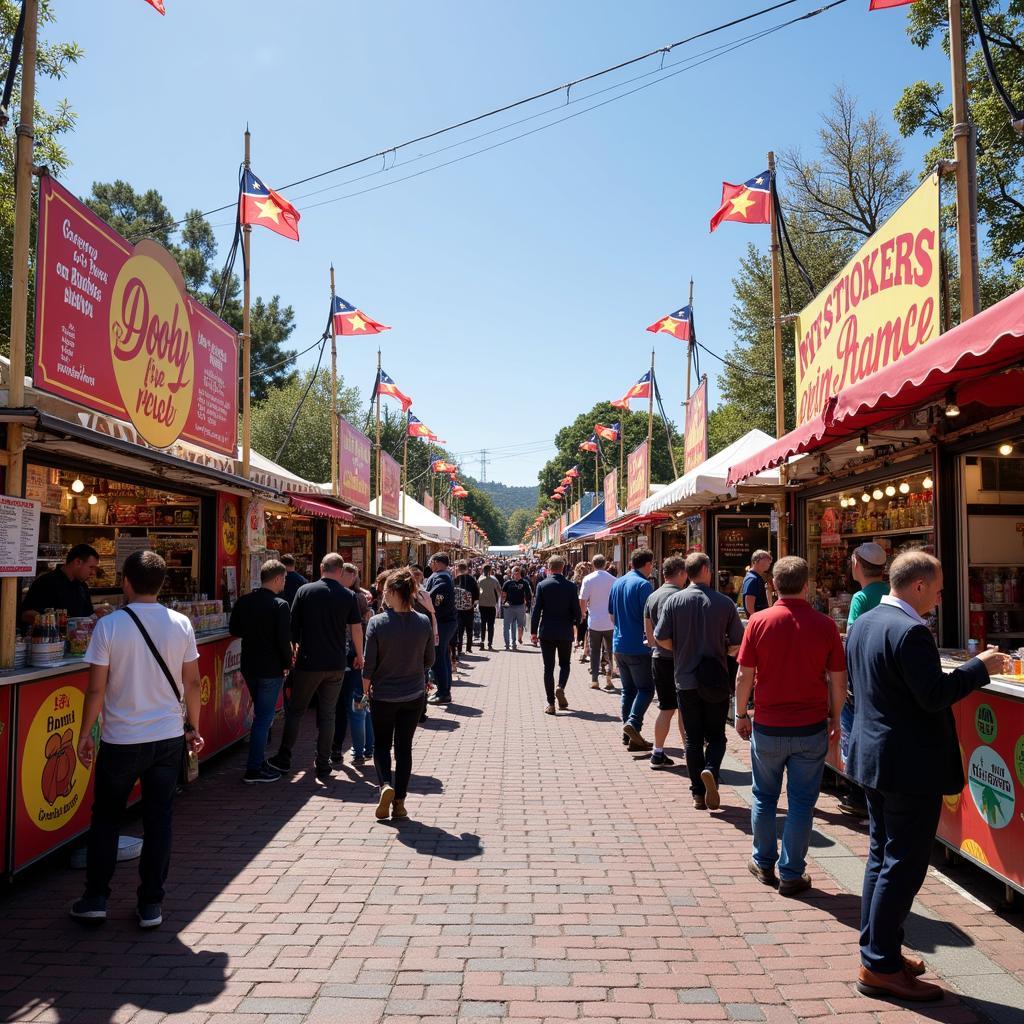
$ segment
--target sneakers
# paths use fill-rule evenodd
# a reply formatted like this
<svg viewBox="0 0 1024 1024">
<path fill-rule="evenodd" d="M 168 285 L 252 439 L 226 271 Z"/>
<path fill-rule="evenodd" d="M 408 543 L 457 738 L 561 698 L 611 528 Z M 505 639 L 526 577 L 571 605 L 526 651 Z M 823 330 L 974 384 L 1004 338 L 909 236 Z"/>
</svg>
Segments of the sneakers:
<svg viewBox="0 0 1024 1024">
<path fill-rule="evenodd" d="M 650 760 L 650 765 L 652 769 L 659 769 L 673 766 L 675 762 L 662 752 L 652 752 Z"/>
<path fill-rule="evenodd" d="M 563 687 L 557 687 L 555 690 L 555 696 L 560 710 L 567 710 L 569 707 Z"/>
<path fill-rule="evenodd" d="M 599 681 L 595 679 L 591 684 L 591 688 L 596 689 L 600 689 L 601 685 Z"/>
<path fill-rule="evenodd" d="M 353 764 L 357 765 L 361 765 L 365 764 L 368 759 L 368 757 L 364 755 L 355 755 L 352 759 Z M 333 758 L 332 763 L 333 765 Z"/>
<path fill-rule="evenodd" d="M 704 769 L 701 773 L 701 780 L 705 787 L 705 801 L 708 809 L 713 810 L 719 809 L 721 804 L 717 781 L 710 769 Z"/>
<path fill-rule="evenodd" d="M 854 803 L 846 798 L 842 798 L 839 802 L 838 806 L 841 811 L 854 817 L 863 819 L 868 817 L 868 811 L 865 805 Z"/>
<path fill-rule="evenodd" d="M 795 879 L 782 879 L 779 883 L 779 895 L 790 897 L 797 895 L 811 888 L 812 881 L 809 875 L 805 873 L 801 876 Z"/>
<path fill-rule="evenodd" d="M 283 775 L 291 773 L 290 760 L 286 761 L 280 753 L 267 759 L 265 763 L 273 770 Z"/>
<path fill-rule="evenodd" d="M 138 905 L 136 912 L 140 928 L 149 929 L 159 927 L 162 923 L 162 909 L 160 903 L 148 903 Z"/>
<path fill-rule="evenodd" d="M 375 812 L 376 820 L 384 820 L 388 818 L 395 798 L 395 789 L 390 785 L 385 785 L 381 787 L 379 800 Z"/>
<path fill-rule="evenodd" d="M 409 815 L 406 809 L 404 800 L 394 799 L 391 811 L 391 820 L 398 820 L 407 819 Z"/>
<path fill-rule="evenodd" d="M 764 868 L 757 864 L 757 863 L 752 857 L 748 862 L 747 866 L 750 873 L 759 881 L 765 885 L 775 887 L 779 881 L 774 871 L 774 867 L 768 868 Z"/>
<path fill-rule="evenodd" d="M 707 804 L 704 797 L 695 795 L 693 798 L 693 809 L 702 811 L 707 809 Z"/>
<path fill-rule="evenodd" d="M 333 769 L 331 764 L 316 766 L 315 771 L 316 778 L 320 781 L 324 782 L 329 781 L 333 778 Z"/>
<path fill-rule="evenodd" d="M 436 695 L 427 699 L 427 705 L 446 705 L 452 703 L 452 697 L 443 697 Z"/>
<path fill-rule="evenodd" d="M 91 922 L 101 922 L 107 919 L 107 901 L 105 897 L 97 896 L 84 896 L 72 904 L 69 912 L 71 917 L 77 920 Z"/>
<path fill-rule="evenodd" d="M 340 767 L 344 764 L 343 749 L 332 749 L 330 756 L 330 762 L 333 767 Z"/>
<path fill-rule="evenodd" d="M 650 751 L 653 749 L 653 744 L 645 740 L 639 731 L 627 722 L 623 727 L 623 733 L 628 739 L 627 747 L 631 752 Z"/>
<path fill-rule="evenodd" d="M 606 682 L 604 686 L 604 690 L 615 692 L 615 687 L 612 681 L 612 677 L 609 673 L 606 676 Z"/>
<path fill-rule="evenodd" d="M 550 704 L 546 706 L 544 713 L 550 715 L 556 715 L 555 704 Z"/>
<path fill-rule="evenodd" d="M 624 731 L 622 734 L 622 742 L 624 746 L 628 746 L 630 739 L 628 735 Z"/>
<path fill-rule="evenodd" d="M 265 762 L 259 768 L 246 770 L 243 776 L 243 782 L 248 784 L 267 783 L 272 783 L 278 781 L 281 777 L 281 773 L 274 769 Z"/>
</svg>

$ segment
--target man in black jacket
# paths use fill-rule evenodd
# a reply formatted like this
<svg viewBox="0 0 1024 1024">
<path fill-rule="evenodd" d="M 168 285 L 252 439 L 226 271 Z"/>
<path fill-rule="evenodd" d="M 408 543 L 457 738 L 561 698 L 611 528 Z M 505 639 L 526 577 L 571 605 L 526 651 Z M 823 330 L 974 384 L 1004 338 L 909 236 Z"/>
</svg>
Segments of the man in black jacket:
<svg viewBox="0 0 1024 1024">
<path fill-rule="evenodd" d="M 229 625 L 230 634 L 241 639 L 241 671 L 253 701 L 253 720 L 249 743 L 247 764 L 243 779 L 247 783 L 270 783 L 278 780 L 281 774 L 266 763 L 265 755 L 268 736 L 285 676 L 291 666 L 293 655 L 291 641 L 289 605 L 280 597 L 285 585 L 287 569 L 281 561 L 269 560 L 261 566 L 261 587 L 239 598 L 232 610 Z"/>
<path fill-rule="evenodd" d="M 940 561 L 921 551 L 910 551 L 895 558 L 890 569 L 890 594 L 851 626 L 847 646 L 848 669 L 856 700 L 846 769 L 851 778 L 865 788 L 869 814 L 870 842 L 862 896 L 860 945 L 862 962 L 857 985 L 859 992 L 874 997 L 924 1001 L 942 998 L 941 987 L 918 980 L 926 969 L 922 961 L 902 955 L 903 924 L 925 878 L 945 794 L 960 794 L 965 782 L 951 706 L 988 682 L 990 675 L 1006 671 L 1006 657 L 992 648 L 947 674 L 942 672 L 937 645 L 923 617 L 934 611 L 944 582 Z"/>
<path fill-rule="evenodd" d="M 452 670 L 450 648 L 457 626 L 457 614 L 455 606 L 455 591 L 450 568 L 450 559 L 447 553 L 439 552 L 430 559 L 431 574 L 426 583 L 426 588 L 434 607 L 438 639 L 435 649 L 435 659 L 433 667 L 436 689 L 435 694 L 427 700 L 428 704 L 451 704 Z"/>
<path fill-rule="evenodd" d="M 531 623 L 532 642 L 536 645 L 539 639 L 543 661 L 545 689 L 548 703 L 544 713 L 555 715 L 555 699 L 562 710 L 569 709 L 563 688 L 569 679 L 574 632 L 580 618 L 579 597 L 577 587 L 564 576 L 565 558 L 555 555 L 548 559 L 548 574 L 538 585 L 534 596 Z M 554 670 L 556 654 L 559 666 L 559 677 L 557 689 L 554 680 Z"/>
<path fill-rule="evenodd" d="M 468 561 L 460 560 L 456 565 L 457 574 L 453 580 L 457 622 L 456 642 L 457 652 L 461 656 L 463 649 L 463 634 L 465 634 L 467 653 L 472 653 L 473 645 L 474 609 L 480 597 L 480 591 L 476 579 L 469 571 Z M 481 639 L 481 650 L 484 643 Z"/>
</svg>

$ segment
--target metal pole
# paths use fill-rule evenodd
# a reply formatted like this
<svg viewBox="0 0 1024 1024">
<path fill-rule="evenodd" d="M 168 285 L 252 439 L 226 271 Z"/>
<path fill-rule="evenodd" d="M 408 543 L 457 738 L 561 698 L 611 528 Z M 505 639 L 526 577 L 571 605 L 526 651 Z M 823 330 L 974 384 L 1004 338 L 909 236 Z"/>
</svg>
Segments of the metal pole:
<svg viewBox="0 0 1024 1024">
<path fill-rule="evenodd" d="M 251 225 L 245 224 L 242 229 L 243 233 L 244 272 L 243 279 L 243 322 L 241 339 L 242 349 L 242 476 L 248 480 L 250 469 L 251 415 L 251 357 L 250 312 L 251 244 Z M 250 150 L 251 136 L 247 126 L 244 136 L 244 168 L 247 172 L 250 167 Z"/>
<path fill-rule="evenodd" d="M 380 391 L 381 352 L 378 347 L 377 356 L 377 376 L 375 385 L 376 399 L 376 458 L 375 462 L 376 468 L 376 488 L 379 496 L 382 492 L 381 479 L 381 429 L 380 410 L 381 406 Z"/>
<path fill-rule="evenodd" d="M 332 448 L 331 461 L 331 471 L 332 493 L 336 498 L 339 494 L 339 441 L 340 443 L 337 373 L 337 345 L 334 313 L 335 305 L 335 275 L 333 263 L 330 267 L 331 311 L 331 441 Z"/>
<path fill-rule="evenodd" d="M 646 474 L 645 498 L 650 495 L 652 442 L 653 432 L 653 411 L 655 384 L 655 351 L 652 346 L 650 372 L 648 422 L 647 435 Z"/>
<path fill-rule="evenodd" d="M 781 249 L 775 207 L 775 164 L 774 151 L 767 154 L 771 193 L 769 207 L 770 213 L 773 322 L 776 423 L 776 437 L 781 438 L 785 432 L 784 386 L 780 268 L 780 255 Z M 778 554 L 781 558 L 788 553 L 785 497 L 777 499 L 778 537 Z M 779 469 L 780 484 L 785 485 L 787 477 L 784 463 Z"/>
<path fill-rule="evenodd" d="M 400 517 L 403 523 L 407 522 L 406 494 L 408 485 L 408 450 L 409 428 L 409 417 L 410 413 L 407 409 L 403 442 L 402 488 Z"/>
</svg>

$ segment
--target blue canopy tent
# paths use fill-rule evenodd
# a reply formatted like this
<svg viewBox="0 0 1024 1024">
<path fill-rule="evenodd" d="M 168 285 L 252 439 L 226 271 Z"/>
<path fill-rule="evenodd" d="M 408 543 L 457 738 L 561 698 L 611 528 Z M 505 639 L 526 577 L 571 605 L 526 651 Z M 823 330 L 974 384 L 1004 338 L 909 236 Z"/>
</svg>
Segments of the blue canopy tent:
<svg viewBox="0 0 1024 1024">
<path fill-rule="evenodd" d="M 560 538 L 563 542 L 590 536 L 604 529 L 605 525 L 604 502 L 599 502 L 585 515 L 567 527 L 562 533 Z"/>
</svg>

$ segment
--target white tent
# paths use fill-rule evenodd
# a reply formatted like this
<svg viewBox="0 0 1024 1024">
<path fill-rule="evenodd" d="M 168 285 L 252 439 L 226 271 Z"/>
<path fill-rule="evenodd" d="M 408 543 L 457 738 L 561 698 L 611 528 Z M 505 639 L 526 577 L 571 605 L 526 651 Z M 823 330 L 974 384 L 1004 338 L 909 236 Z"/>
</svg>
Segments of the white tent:
<svg viewBox="0 0 1024 1024">
<path fill-rule="evenodd" d="M 399 521 L 421 533 L 446 543 L 458 542 L 462 535 L 460 530 L 432 512 L 410 495 L 405 495 L 405 518 L 402 520 L 402 497 L 399 498 Z M 371 504 L 370 512 L 381 516 L 379 495 Z"/>
<path fill-rule="evenodd" d="M 728 469 L 746 458 L 756 454 L 775 440 L 761 430 L 753 429 L 727 447 L 645 500 L 640 507 L 640 514 L 644 515 L 670 507 L 695 507 L 707 505 L 717 500 L 730 499 L 736 497 L 736 488 L 727 485 Z M 744 482 L 745 486 L 761 483 L 778 484 L 778 470 L 771 470 L 760 473 Z"/>
</svg>

